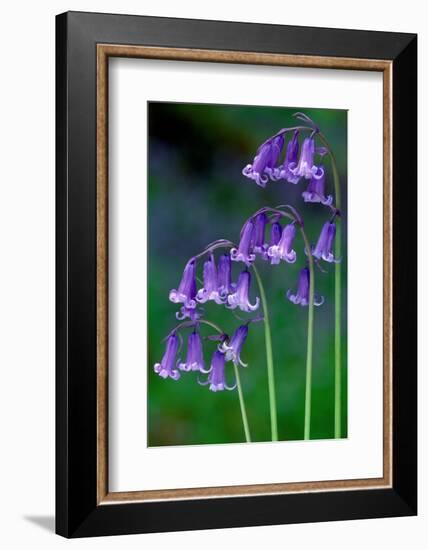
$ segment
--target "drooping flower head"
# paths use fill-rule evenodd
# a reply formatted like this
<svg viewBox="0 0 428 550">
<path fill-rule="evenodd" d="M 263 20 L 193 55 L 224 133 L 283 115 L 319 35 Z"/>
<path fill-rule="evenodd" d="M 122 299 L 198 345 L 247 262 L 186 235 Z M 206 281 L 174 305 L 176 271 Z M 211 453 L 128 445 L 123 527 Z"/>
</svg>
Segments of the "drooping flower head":
<svg viewBox="0 0 428 550">
<path fill-rule="evenodd" d="M 309 303 L 309 282 L 310 274 L 309 269 L 306 267 L 299 272 L 298 286 L 296 294 L 292 294 L 291 290 L 288 290 L 286 294 L 287 298 L 294 304 L 299 304 L 302 306 L 307 306 Z M 322 296 L 318 296 L 314 295 L 314 305 L 319 306 L 324 303 L 324 299 Z"/>
<path fill-rule="evenodd" d="M 315 141 L 313 137 L 308 137 L 310 138 L 305 138 L 303 142 L 299 160 L 296 167 L 291 170 L 294 176 L 299 177 L 303 177 L 307 179 L 315 178 L 316 179 L 321 178 L 324 172 L 323 168 L 319 167 L 314 164 L 315 146 Z"/>
<path fill-rule="evenodd" d="M 254 238 L 254 253 L 264 254 L 266 250 L 265 237 L 265 230 L 267 223 L 267 215 L 263 212 L 257 215 L 255 219 Z"/>
<path fill-rule="evenodd" d="M 281 237 L 277 245 L 271 245 L 268 249 L 267 253 L 270 259 L 272 264 L 278 264 L 280 260 L 284 260 L 290 263 L 294 263 L 296 260 L 296 252 L 292 249 L 292 245 L 295 235 L 295 224 L 288 224 L 283 228 Z"/>
<path fill-rule="evenodd" d="M 236 285 L 232 283 L 231 264 L 231 258 L 229 254 L 223 254 L 219 257 L 217 278 L 218 280 L 218 290 L 221 300 L 224 301 L 226 300 L 228 295 L 235 289 Z"/>
<path fill-rule="evenodd" d="M 269 139 L 260 146 L 254 159 L 252 164 L 248 164 L 242 171 L 243 175 L 255 181 L 260 187 L 265 187 L 269 178 L 274 172 L 279 156 L 281 153 L 284 143 L 285 142 L 282 134 Z"/>
<path fill-rule="evenodd" d="M 225 340 L 221 345 L 219 349 L 225 354 L 226 361 L 232 361 L 237 366 L 239 364 L 245 367 L 248 365 L 243 363 L 240 356 L 242 347 L 247 337 L 248 333 L 248 325 L 242 325 L 237 328 L 232 337 L 229 341 Z"/>
<path fill-rule="evenodd" d="M 210 300 L 214 300 L 218 304 L 222 304 L 223 300 L 221 299 L 219 294 L 218 283 L 217 270 L 215 262 L 214 255 L 210 254 L 209 258 L 204 262 L 203 273 L 203 288 L 198 291 L 196 296 L 196 300 L 201 303 L 204 303 Z"/>
<path fill-rule="evenodd" d="M 318 241 L 316 245 L 312 250 L 312 254 L 317 260 L 322 259 L 327 262 L 334 262 L 336 263 L 341 261 L 335 258 L 332 250 L 336 229 L 335 224 L 331 222 L 326 222 L 322 227 Z"/>
<path fill-rule="evenodd" d="M 240 273 L 236 287 L 236 291 L 228 296 L 227 300 L 228 304 L 227 307 L 234 310 L 237 306 L 242 311 L 248 312 L 255 311 L 259 306 L 260 299 L 257 296 L 255 304 L 251 304 L 249 300 L 249 292 L 251 281 L 251 274 L 246 270 Z"/>
<path fill-rule="evenodd" d="M 184 269 L 181 281 L 179 285 L 178 290 L 174 289 L 169 292 L 169 299 L 174 303 L 183 303 L 186 309 L 193 309 L 197 305 L 195 300 L 196 294 L 196 260 L 192 257 L 186 265 Z"/>
<path fill-rule="evenodd" d="M 332 195 L 325 196 L 325 173 L 324 169 L 321 165 L 319 170 L 322 170 L 322 176 L 318 178 L 312 177 L 309 182 L 307 189 L 301 194 L 305 202 L 318 203 L 328 206 L 332 205 L 333 199 Z"/>
<path fill-rule="evenodd" d="M 199 371 L 203 373 L 209 372 L 205 368 L 203 353 L 202 343 L 200 335 L 195 329 L 188 337 L 188 343 L 186 361 L 178 364 L 179 369 L 185 371 Z"/>
<path fill-rule="evenodd" d="M 242 231 L 240 241 L 238 248 L 232 248 L 230 252 L 231 258 L 234 261 L 239 261 L 243 262 L 249 266 L 255 259 L 255 255 L 253 251 L 254 231 L 254 222 L 250 220 L 246 222 L 246 223 Z"/>
<path fill-rule="evenodd" d="M 167 378 L 169 377 L 177 381 L 180 377 L 180 373 L 176 368 L 176 357 L 178 349 L 179 341 L 177 335 L 174 333 L 168 337 L 166 345 L 166 349 L 163 357 L 160 363 L 156 363 L 154 366 L 154 372 L 158 374 L 163 378 Z"/>
<path fill-rule="evenodd" d="M 293 135 L 291 139 L 288 143 L 285 158 L 283 164 L 274 170 L 273 175 L 273 179 L 277 180 L 284 179 L 289 182 L 295 184 L 299 182 L 300 176 L 294 174 L 292 170 L 296 168 L 298 159 L 299 147 L 299 143 L 298 139 L 300 131 L 296 130 Z"/>
<path fill-rule="evenodd" d="M 209 389 L 214 392 L 226 390 L 234 390 L 236 387 L 236 383 L 232 386 L 228 386 L 226 382 L 225 375 L 225 354 L 217 349 L 214 353 L 211 360 L 211 366 L 209 374 L 207 380 L 204 382 L 198 382 L 202 385 L 206 385 L 209 384 Z"/>
</svg>

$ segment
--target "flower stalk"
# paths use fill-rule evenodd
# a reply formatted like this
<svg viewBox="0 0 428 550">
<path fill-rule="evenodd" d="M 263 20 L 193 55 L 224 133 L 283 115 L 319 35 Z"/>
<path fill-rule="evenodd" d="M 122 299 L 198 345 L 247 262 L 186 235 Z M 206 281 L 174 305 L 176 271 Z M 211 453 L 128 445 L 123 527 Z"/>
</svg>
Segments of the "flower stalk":
<svg viewBox="0 0 428 550">
<path fill-rule="evenodd" d="M 311 430 L 311 410 L 312 388 L 312 370 L 313 348 L 313 336 L 314 314 L 314 297 L 315 281 L 314 262 L 310 247 L 310 245 L 305 232 L 302 227 L 302 235 L 307 252 L 309 273 L 309 292 L 308 315 L 307 340 L 306 369 L 305 396 L 304 434 L 304 439 L 309 441 Z"/>
<path fill-rule="evenodd" d="M 271 332 L 268 305 L 264 288 L 260 275 L 254 263 L 252 266 L 259 289 L 264 318 L 265 345 L 266 351 L 266 357 L 268 381 L 269 404 L 271 427 L 271 441 L 278 441 L 278 431 L 277 416 L 276 395 L 275 380 L 273 358 Z"/>
<path fill-rule="evenodd" d="M 247 443 L 251 443 L 251 436 L 248 421 L 243 393 L 241 381 L 239 371 L 239 366 L 234 363 L 234 369 L 239 399 L 242 420 L 245 437 Z"/>
</svg>

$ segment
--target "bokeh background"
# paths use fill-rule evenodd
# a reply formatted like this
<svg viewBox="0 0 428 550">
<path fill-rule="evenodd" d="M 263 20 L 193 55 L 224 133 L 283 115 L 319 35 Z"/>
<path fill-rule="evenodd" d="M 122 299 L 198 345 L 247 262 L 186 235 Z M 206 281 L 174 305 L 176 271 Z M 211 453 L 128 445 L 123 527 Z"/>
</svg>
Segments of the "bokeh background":
<svg viewBox="0 0 428 550">
<path fill-rule="evenodd" d="M 237 242 L 243 222 L 257 209 L 286 202 L 295 205 L 303 216 L 310 241 L 314 244 L 330 211 L 320 204 L 305 204 L 300 196 L 308 183 L 304 180 L 295 185 L 284 182 L 270 182 L 264 190 L 242 175 L 242 168 L 252 161 L 258 145 L 281 128 L 296 125 L 292 114 L 301 110 L 315 121 L 329 141 L 337 159 L 341 182 L 343 207 L 343 376 L 343 437 L 347 437 L 347 330 L 346 223 L 347 111 L 298 107 L 289 108 L 201 104 L 153 103 L 148 104 L 149 116 L 148 228 L 149 232 L 148 261 L 149 276 L 148 339 L 148 442 L 149 446 L 232 443 L 243 442 L 244 438 L 237 391 L 210 392 L 207 386 L 198 386 L 196 373 L 183 373 L 179 381 L 164 380 L 153 372 L 153 364 L 162 359 L 165 344 L 163 340 L 175 325 L 177 306 L 168 300 L 169 290 L 178 286 L 187 259 L 201 250 L 209 243 L 222 237 Z M 307 309 L 290 303 L 284 295 L 288 288 L 296 289 L 298 273 L 305 261 L 301 238 L 297 236 L 294 247 L 299 257 L 294 265 L 283 263 L 275 267 L 258 259 L 258 265 L 265 287 L 271 318 L 278 412 L 279 439 L 284 440 L 303 440 Z M 325 439 L 334 437 L 334 266 L 323 262 L 326 273 L 316 270 L 316 293 L 325 296 L 325 304 L 315 310 L 311 439 Z M 253 441 L 270 441 L 270 422 L 263 323 L 252 323 L 242 357 L 249 367 L 240 371 Z M 240 324 L 231 311 L 208 301 L 205 305 L 205 318 L 212 320 L 230 334 Z M 205 358 L 208 363 L 216 343 L 206 341 Z M 327 159 L 327 192 L 333 193 L 331 170 Z M 233 366 L 229 363 L 226 370 L 229 380 L 233 381 Z M 243 265 L 234 263 L 234 280 Z M 256 283 L 253 277 L 252 302 L 257 294 Z M 211 332 L 203 327 L 203 335 Z M 185 356 L 185 345 L 180 353 Z"/>
</svg>

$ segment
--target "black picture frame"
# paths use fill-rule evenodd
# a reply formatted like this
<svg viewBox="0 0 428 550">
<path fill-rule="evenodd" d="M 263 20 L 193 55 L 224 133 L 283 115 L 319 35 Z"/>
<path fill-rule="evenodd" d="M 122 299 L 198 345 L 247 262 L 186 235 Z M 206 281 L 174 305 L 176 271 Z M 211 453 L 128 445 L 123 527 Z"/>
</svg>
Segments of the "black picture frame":
<svg viewBox="0 0 428 550">
<path fill-rule="evenodd" d="M 416 190 L 417 172 L 417 35 L 409 34 L 181 19 L 72 12 L 56 16 L 56 379 L 56 533 L 66 537 L 77 537 L 341 520 L 415 515 L 417 511 L 417 310 L 416 288 L 417 276 L 417 203 Z M 393 480 L 390 488 L 328 491 L 237 497 L 99 504 L 97 500 L 97 347 L 96 282 L 97 262 L 96 188 L 97 154 L 96 86 L 97 70 L 96 48 L 99 43 L 175 48 L 270 53 L 369 60 L 387 60 L 392 62 L 392 264 L 393 268 L 392 325 Z"/>
</svg>

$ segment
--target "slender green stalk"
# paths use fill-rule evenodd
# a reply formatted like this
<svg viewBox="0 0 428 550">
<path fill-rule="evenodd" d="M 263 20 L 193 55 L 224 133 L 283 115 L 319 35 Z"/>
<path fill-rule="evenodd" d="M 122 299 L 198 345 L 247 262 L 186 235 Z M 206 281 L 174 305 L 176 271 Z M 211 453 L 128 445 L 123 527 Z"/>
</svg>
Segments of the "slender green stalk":
<svg viewBox="0 0 428 550">
<path fill-rule="evenodd" d="M 334 430 L 335 438 L 341 438 L 341 272 L 340 263 L 336 263 L 335 266 L 335 415 Z M 340 258 L 341 248 L 341 239 L 340 222 L 337 226 L 335 249 L 336 258 Z"/>
<path fill-rule="evenodd" d="M 251 442 L 251 439 L 248 421 L 242 387 L 239 372 L 239 368 L 234 364 L 235 375 L 239 398 L 240 407 L 244 431 L 246 439 L 246 442 Z M 212 328 L 217 331 L 221 336 L 225 332 L 216 324 L 208 320 L 204 319 L 199 319 L 198 323 L 204 324 Z M 181 328 L 192 326 L 194 325 L 194 321 L 184 321 L 175 327 L 175 331 Z"/>
<path fill-rule="evenodd" d="M 312 379 L 313 347 L 314 306 L 314 299 L 315 277 L 314 263 L 310 245 L 300 217 L 297 211 L 287 205 L 281 205 L 276 208 L 269 208 L 270 211 L 279 213 L 284 216 L 291 219 L 297 223 L 301 233 L 307 253 L 309 272 L 309 293 L 308 316 L 307 343 L 306 368 L 305 397 L 304 430 L 304 439 L 310 439 L 311 415 Z M 280 209 L 286 207 L 291 208 L 292 214 L 284 212 Z"/>
<path fill-rule="evenodd" d="M 239 398 L 241 413 L 243 425 L 246 441 L 247 443 L 251 442 L 251 437 L 249 427 L 244 399 L 242 389 L 239 371 L 239 367 L 234 364 L 235 375 Z"/>
<path fill-rule="evenodd" d="M 334 438 L 340 438 L 342 433 L 341 424 L 341 388 L 342 384 L 341 379 L 341 263 L 336 263 L 335 266 L 335 372 L 335 385 L 334 400 L 335 404 L 334 413 Z M 335 192 L 335 206 L 340 212 L 341 206 L 340 179 L 335 158 L 325 137 L 321 134 L 319 134 L 320 139 L 328 149 L 331 162 Z M 339 215 L 336 219 L 335 254 L 335 258 L 341 258 L 341 219 Z"/>
<path fill-rule="evenodd" d="M 197 323 L 202 324 L 204 324 L 211 327 L 215 330 L 221 335 L 224 334 L 224 333 L 220 327 L 214 323 L 208 320 L 204 319 L 198 319 Z M 191 327 L 195 325 L 195 321 L 184 321 L 180 323 L 173 329 L 172 333 L 173 332 L 175 332 L 181 328 L 187 327 Z"/>
<path fill-rule="evenodd" d="M 262 303 L 264 318 L 265 337 L 266 355 L 268 381 L 269 401 L 271 426 L 271 441 L 278 441 L 277 413 L 276 406 L 276 396 L 273 359 L 271 333 L 268 307 L 264 287 L 257 269 L 254 264 L 252 265 L 259 289 L 261 302 Z"/>
<path fill-rule="evenodd" d="M 311 418 L 312 377 L 313 343 L 314 307 L 314 299 L 315 277 L 313 256 L 312 255 L 310 245 L 305 232 L 302 226 L 301 231 L 307 253 L 309 272 L 309 293 L 308 316 L 307 341 L 306 372 L 305 399 L 304 432 L 304 440 L 310 440 Z"/>
</svg>

